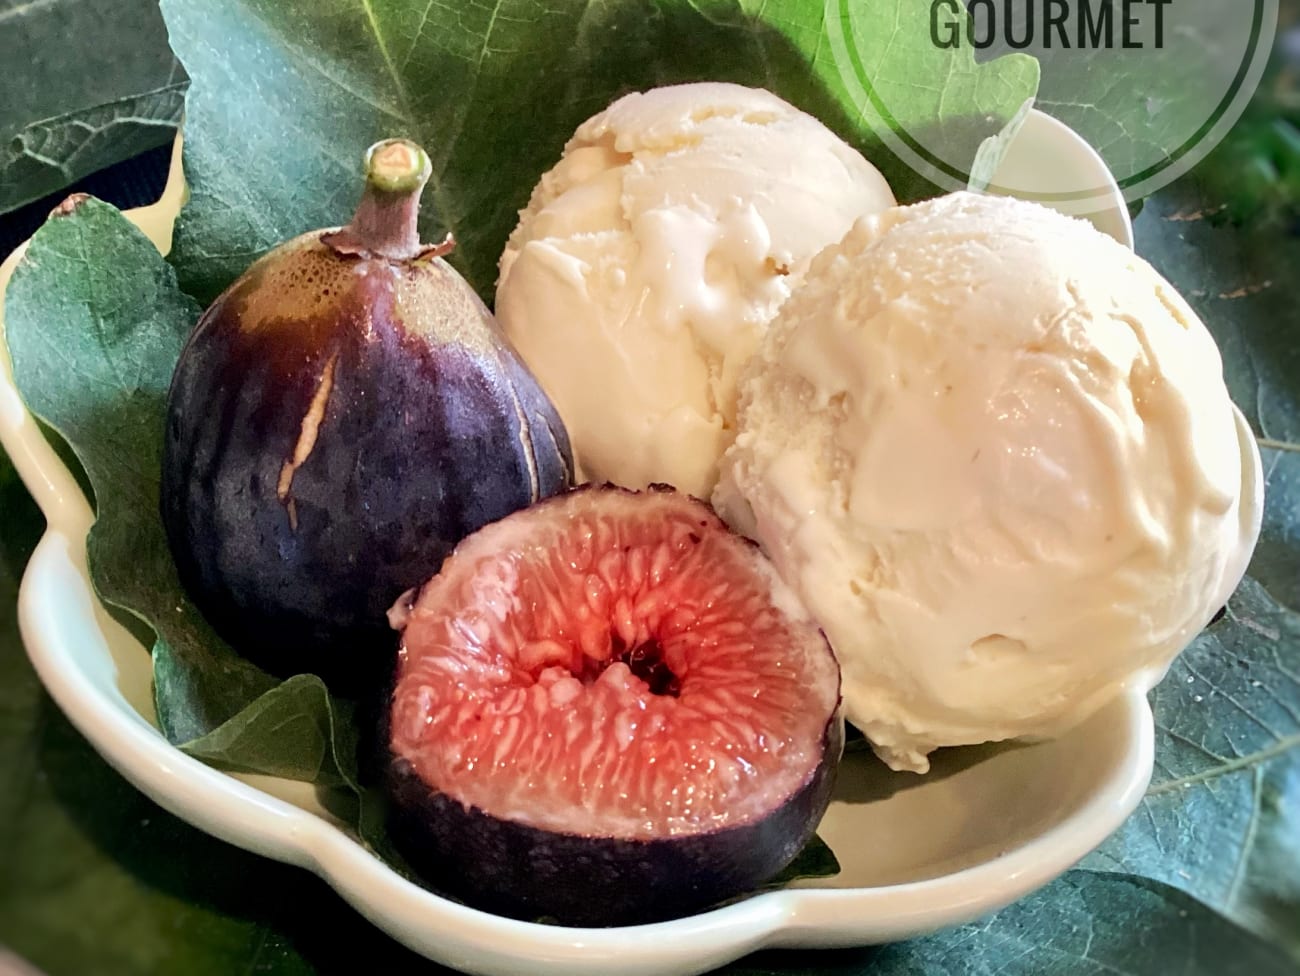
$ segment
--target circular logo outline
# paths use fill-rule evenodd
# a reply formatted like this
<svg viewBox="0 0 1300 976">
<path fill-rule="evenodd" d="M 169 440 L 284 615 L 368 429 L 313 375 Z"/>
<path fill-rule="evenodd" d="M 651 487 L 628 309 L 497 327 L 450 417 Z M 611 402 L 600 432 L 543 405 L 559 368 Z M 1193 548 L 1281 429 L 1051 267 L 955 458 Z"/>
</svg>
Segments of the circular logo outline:
<svg viewBox="0 0 1300 976">
<path fill-rule="evenodd" d="M 1247 50 L 1227 92 L 1215 106 L 1206 122 L 1163 159 L 1134 174 L 1114 177 L 1126 201 L 1133 202 L 1165 186 L 1186 173 L 1213 150 L 1242 115 L 1259 84 L 1272 50 L 1279 19 L 1279 0 L 1254 0 L 1251 29 Z M 904 163 L 930 182 L 947 191 L 966 189 L 970 181 L 970 170 L 963 171 L 927 149 L 898 122 L 870 81 L 857 49 L 845 35 L 845 24 L 853 24 L 852 0 L 824 0 L 823 23 L 839 76 L 860 114 L 874 132 Z M 1103 203 L 1110 198 L 1110 187 L 1038 195 L 1046 199 Z M 1012 187 L 989 187 L 996 192 L 1012 192 Z M 869 104 L 874 111 L 874 117 L 864 109 Z"/>
</svg>

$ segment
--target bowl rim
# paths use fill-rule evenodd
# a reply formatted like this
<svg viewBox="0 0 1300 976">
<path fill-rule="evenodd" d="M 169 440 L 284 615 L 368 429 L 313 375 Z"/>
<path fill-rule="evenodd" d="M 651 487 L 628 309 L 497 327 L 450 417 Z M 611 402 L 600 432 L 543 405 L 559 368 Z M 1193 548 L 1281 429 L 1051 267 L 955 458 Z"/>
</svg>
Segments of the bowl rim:
<svg viewBox="0 0 1300 976">
<path fill-rule="evenodd" d="M 653 924 L 600 929 L 556 927 L 501 917 L 446 899 L 401 877 L 334 824 L 180 752 L 112 685 L 111 692 L 82 670 L 62 628 L 87 626 L 112 668 L 107 636 L 116 623 L 94 614 L 98 600 L 87 575 L 85 541 L 93 519 L 90 505 L 18 396 L 3 336 L 3 289 L 26 245 L 0 265 L 0 441 L 48 522 L 24 573 L 18 597 L 20 630 L 27 653 L 41 681 L 60 708 L 97 751 L 127 779 L 171 813 L 238 847 L 315 872 L 374 924 L 423 955 L 462 970 L 494 974 L 514 973 L 523 960 L 538 974 L 604 973 L 616 959 L 620 973 L 699 973 L 764 947 L 839 947 L 891 941 L 966 922 L 1009 904 L 1068 870 L 1118 828 L 1142 799 L 1154 766 L 1154 724 L 1144 682 L 1130 685 L 1121 696 L 1129 731 L 1122 761 L 1086 801 L 1048 830 L 1002 855 L 932 879 L 868 888 L 786 888 L 695 915 Z M 184 192 L 178 138 L 167 189 L 158 204 L 125 212 L 165 253 Z M 50 586 L 65 593 L 65 605 L 49 606 Z"/>
</svg>

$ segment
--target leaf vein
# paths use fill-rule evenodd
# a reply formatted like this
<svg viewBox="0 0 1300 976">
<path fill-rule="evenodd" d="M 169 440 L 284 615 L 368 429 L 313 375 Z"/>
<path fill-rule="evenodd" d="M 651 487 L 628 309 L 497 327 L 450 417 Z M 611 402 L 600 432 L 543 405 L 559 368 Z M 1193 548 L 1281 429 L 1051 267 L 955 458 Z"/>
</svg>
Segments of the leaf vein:
<svg viewBox="0 0 1300 976">
<path fill-rule="evenodd" d="M 1300 733 L 1281 740 L 1268 748 L 1199 772 L 1152 786 L 1148 791 L 1148 796 L 1153 796 L 1194 785 L 1202 784 L 1227 774 L 1241 770 L 1257 763 L 1263 763 L 1279 756 L 1300 745 Z"/>
<path fill-rule="evenodd" d="M 1256 765 L 1252 778 L 1252 805 L 1245 836 L 1243 837 L 1233 877 L 1225 900 L 1229 907 L 1236 905 L 1254 844 L 1261 812 L 1261 802 L 1263 787 L 1262 768 Z"/>
<path fill-rule="evenodd" d="M 1300 453 L 1300 444 L 1296 444 L 1267 437 L 1259 436 L 1257 440 L 1261 448 L 1286 452 Z"/>
<path fill-rule="evenodd" d="M 391 56 L 375 15 L 372 4 L 372 0 L 361 0 L 362 6 L 367 18 L 379 52 L 384 62 L 395 87 L 404 120 L 409 124 L 413 123 L 413 117 L 409 98 L 405 84 Z"/>
</svg>

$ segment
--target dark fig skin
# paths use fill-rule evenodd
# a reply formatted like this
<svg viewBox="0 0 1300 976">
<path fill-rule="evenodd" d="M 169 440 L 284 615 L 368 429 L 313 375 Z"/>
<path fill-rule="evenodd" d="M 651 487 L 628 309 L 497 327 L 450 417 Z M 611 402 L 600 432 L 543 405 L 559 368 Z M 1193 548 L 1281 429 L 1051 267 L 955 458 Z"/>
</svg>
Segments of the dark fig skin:
<svg viewBox="0 0 1300 976">
<path fill-rule="evenodd" d="M 394 844 L 415 870 L 440 888 L 484 910 L 526 920 L 548 919 L 567 926 L 599 927 L 648 923 L 690 915 L 736 895 L 758 889 L 788 865 L 811 839 L 830 800 L 844 740 L 844 726 L 837 711 L 825 728 L 823 759 L 798 791 L 763 818 L 697 835 L 649 840 L 596 837 L 547 831 L 492 816 L 430 787 L 417 775 L 408 760 L 392 755 L 386 772 L 390 831 Z"/>
<path fill-rule="evenodd" d="M 293 239 L 259 260 L 206 310 L 182 352 L 170 389 L 162 471 L 161 513 L 183 585 L 210 623 L 235 649 L 278 674 L 313 671 L 344 691 L 368 686 L 388 668 L 397 644 L 385 613 L 402 591 L 431 576 L 459 540 L 486 524 L 567 487 L 573 479 L 571 454 L 563 423 L 471 287 L 432 248 L 394 255 L 334 244 L 359 222 L 342 231 L 315 232 Z"/>
</svg>

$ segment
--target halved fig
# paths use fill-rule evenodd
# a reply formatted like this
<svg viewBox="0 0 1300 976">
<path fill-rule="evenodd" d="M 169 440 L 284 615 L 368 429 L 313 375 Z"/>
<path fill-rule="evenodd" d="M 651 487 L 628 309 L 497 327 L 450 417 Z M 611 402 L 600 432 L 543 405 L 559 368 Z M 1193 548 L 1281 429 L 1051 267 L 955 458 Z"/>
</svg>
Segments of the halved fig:
<svg viewBox="0 0 1300 976">
<path fill-rule="evenodd" d="M 394 607 L 393 621 L 403 632 L 388 726 L 391 755 L 386 781 L 393 801 L 394 839 L 413 865 L 435 883 L 490 911 L 575 925 L 626 924 L 683 915 L 758 887 L 779 872 L 809 840 L 827 805 L 842 744 L 838 668 L 826 640 L 754 544 L 730 532 L 706 504 L 663 487 L 642 493 L 588 485 L 486 526 L 461 543 L 432 580 Z"/>
</svg>

